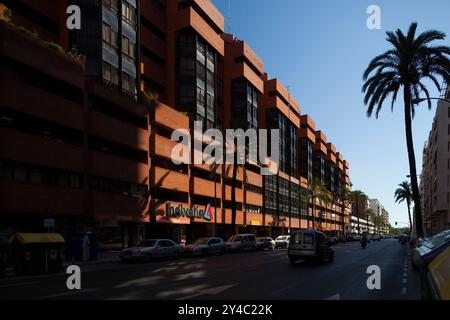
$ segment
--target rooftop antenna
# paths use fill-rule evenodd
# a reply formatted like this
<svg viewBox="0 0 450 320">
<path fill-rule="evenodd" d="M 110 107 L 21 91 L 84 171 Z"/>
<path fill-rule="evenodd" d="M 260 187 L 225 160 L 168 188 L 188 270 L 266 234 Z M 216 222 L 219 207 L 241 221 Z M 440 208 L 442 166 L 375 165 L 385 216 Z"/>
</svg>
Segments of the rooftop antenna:
<svg viewBox="0 0 450 320">
<path fill-rule="evenodd" d="M 227 26 L 227 33 L 231 34 L 231 24 L 232 20 L 231 7 L 231 0 L 228 0 L 228 9 Z"/>
</svg>

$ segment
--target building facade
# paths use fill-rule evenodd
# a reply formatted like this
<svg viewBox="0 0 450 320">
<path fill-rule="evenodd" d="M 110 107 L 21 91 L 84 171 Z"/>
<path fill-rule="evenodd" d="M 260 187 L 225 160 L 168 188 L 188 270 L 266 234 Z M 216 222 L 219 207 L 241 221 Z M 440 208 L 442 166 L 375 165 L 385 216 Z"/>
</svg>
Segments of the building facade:
<svg viewBox="0 0 450 320">
<path fill-rule="evenodd" d="M 299 104 L 279 80 L 268 77 L 261 60 L 246 43 L 224 32 L 224 18 L 210 0 L 134 0 L 72 1 L 81 7 L 82 30 L 69 31 L 66 26 L 68 0 L 51 1 L 16 0 L 2 1 L 1 12 L 11 12 L 11 21 L 0 20 L 0 132 L 0 229 L 9 228 L 25 231 L 44 231 L 43 218 L 55 218 L 55 231 L 63 232 L 92 230 L 98 232 L 103 245 L 128 246 L 143 238 L 166 237 L 181 242 L 189 242 L 198 237 L 215 235 L 225 238 L 238 231 L 274 236 L 310 227 L 313 215 L 318 222 L 314 227 L 334 235 L 342 234 L 350 224 L 350 209 L 334 204 L 316 203 L 316 210 L 300 199 L 300 190 L 318 178 L 331 193 L 350 185 L 349 164 L 309 116 L 303 114 Z M 210 128 L 279 129 L 280 162 L 274 176 L 261 176 L 261 164 L 227 165 L 193 164 L 180 155 L 181 164 L 174 165 L 172 152 L 177 143 L 170 138 L 174 130 L 183 129 L 193 134 L 194 122 L 200 122 L 205 130 Z M 203 148 L 193 148 L 189 161 L 197 154 L 203 155 Z"/>
<path fill-rule="evenodd" d="M 378 199 L 369 199 L 369 209 L 372 210 L 375 215 L 382 218 L 381 220 L 380 218 L 380 224 L 376 226 L 376 231 L 382 234 L 388 234 L 389 232 L 389 214 L 388 212 Z"/>
<path fill-rule="evenodd" d="M 428 140 L 425 145 L 423 151 L 423 164 L 420 182 L 420 188 L 423 210 L 423 219 L 425 236 L 431 236 L 450 227 L 450 103 L 443 101 L 439 101 L 437 107 L 435 116 Z M 450 99 L 450 90 L 447 88 L 442 95 L 442 98 Z"/>
</svg>

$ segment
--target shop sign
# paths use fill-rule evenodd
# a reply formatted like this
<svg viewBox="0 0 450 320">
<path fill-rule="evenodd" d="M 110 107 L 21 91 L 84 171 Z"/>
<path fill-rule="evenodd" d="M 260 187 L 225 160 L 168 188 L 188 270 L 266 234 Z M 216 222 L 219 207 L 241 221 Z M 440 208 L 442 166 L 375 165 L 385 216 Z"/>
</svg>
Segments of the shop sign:
<svg viewBox="0 0 450 320">
<path fill-rule="evenodd" d="M 211 222 L 211 206 L 208 204 L 204 210 L 201 209 L 197 206 L 192 206 L 188 208 L 184 207 L 181 203 L 176 208 L 170 203 L 166 203 L 166 209 L 165 213 L 166 217 L 185 218 L 192 218 L 203 219 Z"/>
<path fill-rule="evenodd" d="M 251 225 L 256 226 L 260 226 L 263 224 L 258 220 L 251 220 Z"/>
</svg>

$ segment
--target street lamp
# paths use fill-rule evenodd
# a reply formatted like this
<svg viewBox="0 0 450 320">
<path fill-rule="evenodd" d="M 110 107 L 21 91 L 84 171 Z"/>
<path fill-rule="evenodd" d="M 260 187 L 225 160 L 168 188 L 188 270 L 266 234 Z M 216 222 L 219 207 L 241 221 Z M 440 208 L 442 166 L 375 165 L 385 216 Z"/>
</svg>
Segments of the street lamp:
<svg viewBox="0 0 450 320">
<path fill-rule="evenodd" d="M 427 98 L 416 98 L 418 99 L 414 99 L 410 102 L 412 102 L 412 104 L 417 105 L 423 102 L 428 100 Z M 430 98 L 429 100 L 437 100 L 444 101 L 448 103 L 450 103 L 450 100 L 442 98 Z"/>
</svg>

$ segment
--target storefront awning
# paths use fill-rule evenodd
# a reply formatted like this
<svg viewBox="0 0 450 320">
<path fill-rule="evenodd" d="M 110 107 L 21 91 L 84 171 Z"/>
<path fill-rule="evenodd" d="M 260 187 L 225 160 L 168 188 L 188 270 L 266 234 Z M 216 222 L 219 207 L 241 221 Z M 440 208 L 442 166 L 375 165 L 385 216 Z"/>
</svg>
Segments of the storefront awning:
<svg viewBox="0 0 450 320">
<path fill-rule="evenodd" d="M 17 239 L 20 243 L 24 244 L 41 243 L 64 243 L 65 241 L 63 237 L 59 234 L 55 233 L 17 233 L 11 238 L 11 242 Z"/>
</svg>

